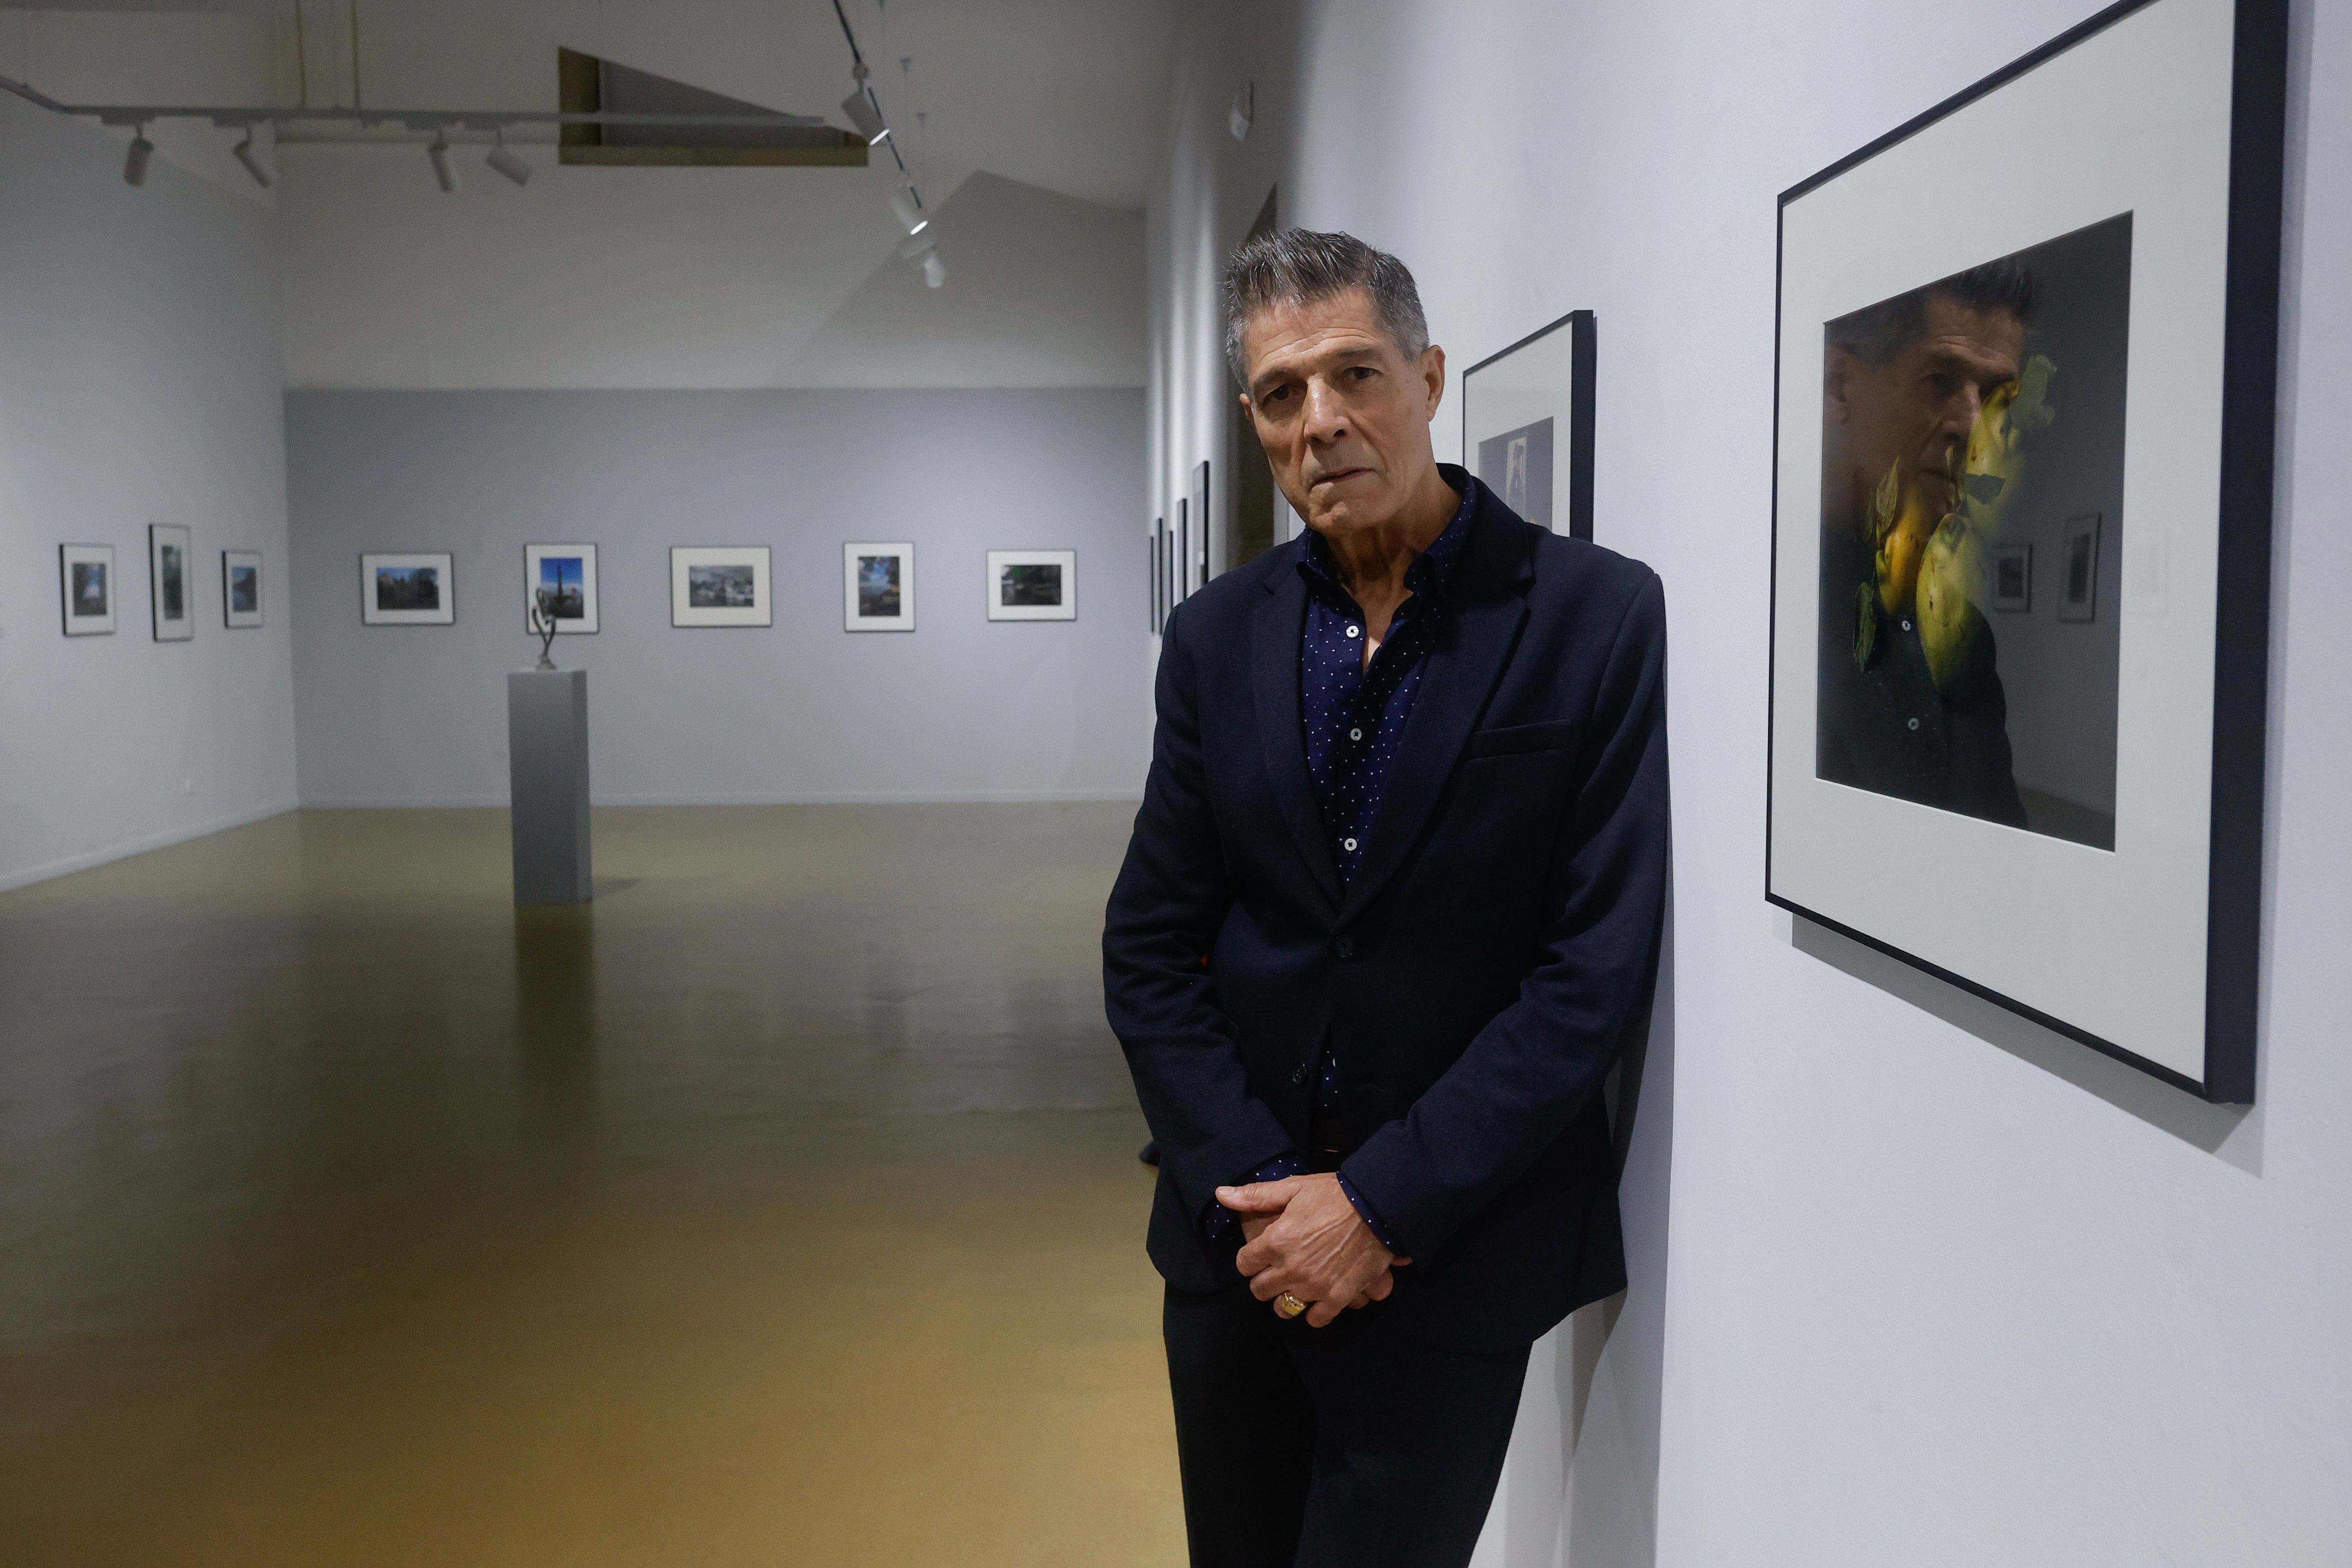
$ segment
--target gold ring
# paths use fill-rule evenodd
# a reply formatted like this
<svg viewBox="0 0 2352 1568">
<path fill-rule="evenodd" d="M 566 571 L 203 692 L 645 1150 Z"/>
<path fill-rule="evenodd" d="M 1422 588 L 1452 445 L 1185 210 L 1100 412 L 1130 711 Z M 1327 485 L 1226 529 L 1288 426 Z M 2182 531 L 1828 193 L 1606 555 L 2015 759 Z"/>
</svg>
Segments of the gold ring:
<svg viewBox="0 0 2352 1568">
<path fill-rule="evenodd" d="M 1308 1305 L 1287 1291 L 1279 1295 L 1273 1304 L 1277 1314 L 1286 1320 L 1295 1319 L 1308 1310 Z"/>
</svg>

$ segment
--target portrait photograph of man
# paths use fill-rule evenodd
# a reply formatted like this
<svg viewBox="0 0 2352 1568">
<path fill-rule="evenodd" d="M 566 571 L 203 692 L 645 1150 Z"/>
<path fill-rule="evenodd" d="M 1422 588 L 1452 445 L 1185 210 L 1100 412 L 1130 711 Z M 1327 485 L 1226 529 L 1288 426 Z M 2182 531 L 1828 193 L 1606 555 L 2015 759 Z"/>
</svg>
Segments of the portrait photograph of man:
<svg viewBox="0 0 2352 1568">
<path fill-rule="evenodd" d="M 2112 850 L 2120 629 L 2114 595 L 2090 617 L 2074 606 L 2099 603 L 2087 574 L 2120 551 L 2132 222 L 2128 213 L 1847 313 L 1825 324 L 1816 773 L 1822 779 Z"/>
</svg>

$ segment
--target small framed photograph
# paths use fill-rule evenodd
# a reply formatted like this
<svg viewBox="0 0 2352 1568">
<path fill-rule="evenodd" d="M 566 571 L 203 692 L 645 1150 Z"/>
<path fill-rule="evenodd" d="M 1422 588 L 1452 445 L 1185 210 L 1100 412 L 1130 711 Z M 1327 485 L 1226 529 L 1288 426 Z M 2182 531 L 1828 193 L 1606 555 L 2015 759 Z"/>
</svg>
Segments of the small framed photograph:
<svg viewBox="0 0 2352 1568">
<path fill-rule="evenodd" d="M 1465 371 L 1461 377 L 1465 462 L 1512 512 L 1539 527 L 1581 539 L 1591 539 L 1597 326 L 1594 312 L 1585 309 L 1560 318 Z"/>
<path fill-rule="evenodd" d="M 150 524 L 152 606 L 154 640 L 161 641 L 191 640 L 194 635 L 192 537 L 190 529 L 183 525 Z"/>
<path fill-rule="evenodd" d="M 263 557 L 260 552 L 227 551 L 222 552 L 224 626 L 232 629 L 258 628 L 264 624 L 261 574 Z"/>
<path fill-rule="evenodd" d="M 672 626 L 679 627 L 765 627 L 772 625 L 770 547 L 672 547 Z"/>
<path fill-rule="evenodd" d="M 845 621 L 848 632 L 915 630 L 914 547 L 910 542 L 851 542 L 844 544 Z"/>
<path fill-rule="evenodd" d="M 1010 621 L 1075 620 L 1075 551 L 989 551 L 987 618 Z"/>
<path fill-rule="evenodd" d="M 361 556 L 363 624 L 373 626 L 449 625 L 454 623 L 453 557 L 447 552 L 427 553 L 366 553 Z"/>
<path fill-rule="evenodd" d="M 596 545 L 591 544 L 527 544 L 525 548 L 526 586 L 526 628 L 536 634 L 542 600 L 559 635 L 595 633 L 599 630 Z"/>
<path fill-rule="evenodd" d="M 2069 518 L 2063 527 L 2061 560 L 2057 617 L 2061 622 L 2095 623 L 2096 608 L 2101 514 L 2095 513 Z"/>
<path fill-rule="evenodd" d="M 115 632 L 115 552 L 112 546 L 63 543 L 60 547 L 60 584 L 64 633 L 67 637 L 109 635 Z"/>
<path fill-rule="evenodd" d="M 1995 545 L 1990 565 L 1990 607 L 1998 612 L 2030 613 L 2032 605 L 2032 542 L 2021 542 Z"/>
</svg>

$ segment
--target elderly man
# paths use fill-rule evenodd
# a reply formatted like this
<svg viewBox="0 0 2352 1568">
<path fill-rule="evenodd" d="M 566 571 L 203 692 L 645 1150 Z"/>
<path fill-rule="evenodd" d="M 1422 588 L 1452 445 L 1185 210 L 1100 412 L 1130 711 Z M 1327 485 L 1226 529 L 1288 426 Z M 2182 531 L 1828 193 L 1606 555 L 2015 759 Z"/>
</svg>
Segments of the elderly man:
<svg viewBox="0 0 2352 1568">
<path fill-rule="evenodd" d="M 1462 469 L 1434 462 L 1429 435 L 1445 375 L 1405 267 L 1346 235 L 1290 231 L 1249 243 L 1227 265 L 1227 355 L 1277 480 L 1308 532 L 1207 585 L 1172 616 L 1158 675 L 1155 757 L 1105 929 L 1107 1004 L 1162 1159 L 1148 1247 L 1166 1282 L 1164 1321 L 1192 1563 L 1205 1568 L 1466 1563 L 1495 1489 L 1534 1337 L 1624 1281 L 1603 1079 L 1643 1018 L 1654 979 L 1667 862 L 1664 615 L 1659 582 L 1644 566 L 1523 522 Z"/>
</svg>

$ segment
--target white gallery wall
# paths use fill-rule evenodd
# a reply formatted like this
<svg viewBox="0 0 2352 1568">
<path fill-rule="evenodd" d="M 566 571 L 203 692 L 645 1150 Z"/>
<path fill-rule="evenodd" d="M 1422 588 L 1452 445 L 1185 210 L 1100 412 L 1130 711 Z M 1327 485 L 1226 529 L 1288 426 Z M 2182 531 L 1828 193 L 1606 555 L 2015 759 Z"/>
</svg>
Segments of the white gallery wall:
<svg viewBox="0 0 2352 1568">
<path fill-rule="evenodd" d="M 295 802 L 278 262 L 274 213 L 159 157 L 143 189 L 122 183 L 123 136 L 0 97 L 0 887 L 12 886 L 289 808 Z M 194 638 L 156 643 L 149 614 L 148 526 L 160 521 L 193 530 Z M 63 636 L 58 546 L 67 542 L 115 548 L 117 632 L 108 637 Z M 263 552 L 266 623 L 260 629 L 226 629 L 222 611 L 221 551 Z"/>
<path fill-rule="evenodd" d="M 1776 194 L 2042 43 L 2095 7 L 2011 0 L 1963 8 L 1855 0 L 1767 6 L 1713 0 L 1568 7 L 1532 0 L 1216 0 L 1182 12 L 1167 160 L 1150 207 L 1151 507 L 1171 513 L 1195 460 L 1224 457 L 1231 393 L 1217 357 L 1213 269 L 1278 184 L 1283 223 L 1349 229 L 1406 258 L 1456 371 L 1575 308 L 1599 312 L 1597 537 L 1661 572 L 1671 608 L 1676 872 L 1670 974 L 1625 1193 L 1634 1284 L 1612 1329 L 1592 1313 L 1540 1354 L 1480 1563 L 1486 1567 L 1960 1565 L 2329 1564 L 2352 1558 L 2352 1253 L 2341 1244 L 2352 1183 L 2347 965 L 2352 712 L 2340 697 L 2352 629 L 2333 602 L 2352 562 L 2341 497 L 2352 489 L 2352 310 L 2341 287 L 2352 253 L 2352 0 L 2301 0 L 2294 9 L 2260 1107 L 2213 1109 L 1768 907 L 1762 899 Z M 2034 148 L 2000 146 L 1951 179 L 2030 177 Z M 1244 142 L 1229 134 L 1229 107 L 1251 82 L 1256 116 Z M 1436 420 L 1441 456 L 1458 447 L 1458 405 Z"/>
<path fill-rule="evenodd" d="M 594 543 L 599 549 L 601 632 L 557 639 L 558 663 L 589 670 L 592 786 L 597 803 L 1127 798 L 1140 793 L 1150 721 L 1133 698 L 1145 675 L 1146 557 L 1131 525 L 1144 478 L 1140 389 L 719 392 L 297 393 L 288 397 L 301 796 L 310 805 L 504 805 L 507 792 L 504 673 L 532 665 L 538 644 L 525 628 L 525 543 Z M 770 628 L 676 628 L 669 623 L 672 545 L 770 546 L 776 623 Z M 359 554 L 370 551 L 452 552 L 457 622 L 449 626 L 367 626 L 361 623 Z M 904 540 L 916 545 L 916 629 L 908 634 L 844 630 L 843 542 Z M 1078 616 L 1070 622 L 989 622 L 984 606 L 989 549 L 1075 549 Z"/>
</svg>

